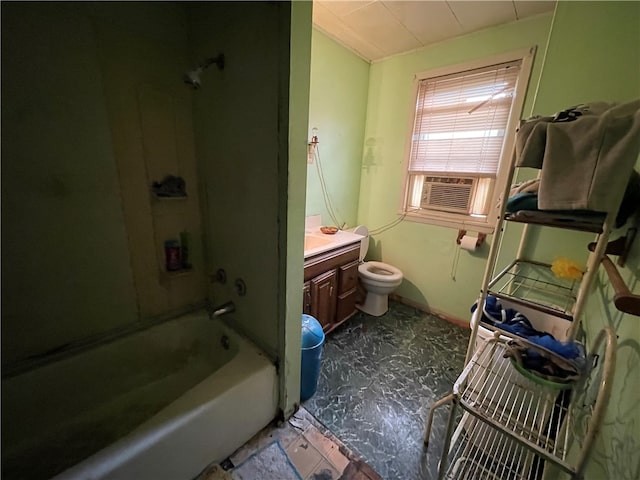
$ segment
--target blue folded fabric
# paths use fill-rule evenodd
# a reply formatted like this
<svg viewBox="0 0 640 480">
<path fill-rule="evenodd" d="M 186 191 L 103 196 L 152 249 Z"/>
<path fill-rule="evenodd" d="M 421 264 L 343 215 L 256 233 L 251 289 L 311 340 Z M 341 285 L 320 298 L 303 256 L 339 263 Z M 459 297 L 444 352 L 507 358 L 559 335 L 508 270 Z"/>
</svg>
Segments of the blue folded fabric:
<svg viewBox="0 0 640 480">
<path fill-rule="evenodd" d="M 567 359 L 574 359 L 580 357 L 582 352 L 579 346 L 574 342 L 563 343 L 557 340 L 550 333 L 537 331 L 525 316 L 514 309 L 503 309 L 497 298 L 489 294 L 486 299 L 482 317 L 483 320 L 497 328 L 524 338 L 530 342 L 547 349 Z M 475 303 L 471 308 L 471 313 L 476 310 L 477 306 Z"/>
<path fill-rule="evenodd" d="M 503 309 L 497 298 L 491 295 L 486 297 L 485 304 L 483 311 L 483 319 L 487 319 L 490 324 L 500 323 L 515 318 L 518 313 L 515 309 L 507 308 L 509 309 Z M 475 303 L 471 308 L 472 314 L 478 306 Z"/>
<path fill-rule="evenodd" d="M 512 213 L 521 210 L 538 210 L 538 194 L 531 192 L 520 192 L 508 198 L 506 203 L 505 208 L 507 212 Z"/>
</svg>

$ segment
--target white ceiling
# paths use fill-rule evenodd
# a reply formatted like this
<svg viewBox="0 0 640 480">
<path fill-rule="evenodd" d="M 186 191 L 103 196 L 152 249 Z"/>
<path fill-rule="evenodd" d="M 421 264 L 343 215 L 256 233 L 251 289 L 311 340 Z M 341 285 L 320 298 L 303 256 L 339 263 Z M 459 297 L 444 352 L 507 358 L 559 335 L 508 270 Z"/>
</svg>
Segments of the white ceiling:
<svg viewBox="0 0 640 480">
<path fill-rule="evenodd" d="M 433 0 L 411 1 L 389 0 L 382 1 L 360 0 L 352 1 L 330 0 L 314 0 L 313 11 L 313 23 L 318 29 L 368 61 L 373 61 L 428 45 L 443 40 L 485 28 L 552 11 L 555 5 L 555 0 L 537 1 L 481 1 Z"/>
</svg>

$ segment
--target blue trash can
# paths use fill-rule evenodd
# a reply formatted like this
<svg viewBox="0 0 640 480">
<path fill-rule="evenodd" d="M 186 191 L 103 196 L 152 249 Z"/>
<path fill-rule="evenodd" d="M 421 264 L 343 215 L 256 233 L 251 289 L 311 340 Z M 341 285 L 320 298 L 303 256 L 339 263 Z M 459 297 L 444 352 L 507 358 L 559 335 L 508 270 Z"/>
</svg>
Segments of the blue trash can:
<svg viewBox="0 0 640 480">
<path fill-rule="evenodd" d="M 322 349 L 325 337 L 322 327 L 318 321 L 310 315 L 302 314 L 301 363 L 301 379 L 300 400 L 305 401 L 310 398 L 315 394 L 320 373 Z"/>
</svg>

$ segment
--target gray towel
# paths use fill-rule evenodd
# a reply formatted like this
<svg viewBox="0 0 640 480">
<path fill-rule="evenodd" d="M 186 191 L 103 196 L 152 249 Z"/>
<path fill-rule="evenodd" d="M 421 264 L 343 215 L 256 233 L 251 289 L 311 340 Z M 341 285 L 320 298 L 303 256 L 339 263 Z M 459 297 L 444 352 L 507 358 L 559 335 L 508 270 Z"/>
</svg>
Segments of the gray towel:
<svg viewBox="0 0 640 480">
<path fill-rule="evenodd" d="M 541 168 L 538 205 L 541 210 L 573 210 L 578 209 L 604 212 L 616 210 L 640 151 L 640 99 L 626 104 L 616 105 L 594 103 L 582 109 L 583 115 L 571 122 L 553 122 L 553 117 L 538 118 L 523 124 L 519 130 L 516 148 L 516 165 Z"/>
<path fill-rule="evenodd" d="M 553 120 L 553 117 L 534 117 L 524 122 L 518 129 L 516 139 L 516 166 L 521 167 L 542 168 L 542 163 L 545 150 L 546 134 L 547 125 Z"/>
<path fill-rule="evenodd" d="M 588 105 L 583 104 L 571 107 L 564 111 L 557 113 L 553 116 L 536 116 L 522 122 L 517 132 L 516 141 L 516 166 L 521 167 L 542 168 L 545 153 L 547 136 L 547 128 L 550 123 L 560 123 L 567 124 L 578 119 L 583 116 L 601 115 L 613 105 L 602 102 L 595 102 Z M 572 112 L 572 116 L 563 114 L 567 112 Z"/>
</svg>

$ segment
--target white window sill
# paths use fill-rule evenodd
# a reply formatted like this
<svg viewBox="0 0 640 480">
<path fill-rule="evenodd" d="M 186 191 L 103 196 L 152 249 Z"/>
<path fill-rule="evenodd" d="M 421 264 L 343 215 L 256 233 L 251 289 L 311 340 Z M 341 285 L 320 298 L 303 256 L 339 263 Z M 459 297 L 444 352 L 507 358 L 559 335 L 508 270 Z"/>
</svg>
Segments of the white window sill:
<svg viewBox="0 0 640 480">
<path fill-rule="evenodd" d="M 405 215 L 405 220 L 414 222 L 427 224 L 457 229 L 469 230 L 482 233 L 492 234 L 495 229 L 495 224 L 489 221 L 489 217 L 486 219 L 475 218 L 464 215 L 458 215 L 453 213 L 423 212 L 405 212 L 399 211 L 399 215 Z"/>
</svg>

